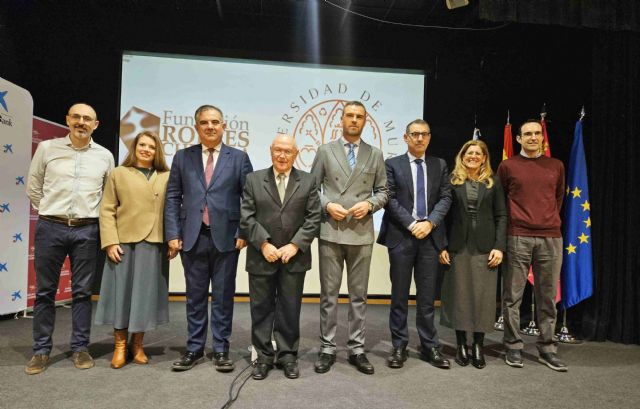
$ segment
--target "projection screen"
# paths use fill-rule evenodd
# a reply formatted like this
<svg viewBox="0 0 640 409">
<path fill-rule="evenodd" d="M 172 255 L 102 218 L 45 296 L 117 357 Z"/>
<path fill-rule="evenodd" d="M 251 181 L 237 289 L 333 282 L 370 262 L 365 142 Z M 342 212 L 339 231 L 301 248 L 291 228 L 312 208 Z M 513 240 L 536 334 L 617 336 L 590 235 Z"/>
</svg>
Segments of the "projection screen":
<svg viewBox="0 0 640 409">
<path fill-rule="evenodd" d="M 319 65 L 211 57 L 132 52 L 123 52 L 120 112 L 120 126 L 118 163 L 122 162 L 128 151 L 128 144 L 142 129 L 159 133 L 169 164 L 178 150 L 198 143 L 193 116 L 195 109 L 202 104 L 212 104 L 222 109 L 227 126 L 223 143 L 247 152 L 255 170 L 270 166 L 269 145 L 277 133 L 288 133 L 296 138 L 300 153 L 295 163 L 296 168 L 309 171 L 318 146 L 341 137 L 340 118 L 344 101 L 357 100 L 365 105 L 369 116 L 362 136 L 364 141 L 381 149 L 386 158 L 406 152 L 403 136 L 405 125 L 416 118 L 422 118 L 425 84 L 423 71 Z M 369 294 L 390 295 L 387 249 L 375 244 L 372 265 Z M 171 292 L 184 292 L 184 279 L 178 258 L 171 263 L 170 288 Z M 319 293 L 317 257 L 314 257 L 314 268 L 307 276 L 304 293 Z M 237 293 L 249 292 L 243 253 L 240 257 L 237 282 Z M 382 215 L 381 210 L 375 217 L 377 231 Z M 314 256 L 318 246 L 314 243 Z"/>
</svg>

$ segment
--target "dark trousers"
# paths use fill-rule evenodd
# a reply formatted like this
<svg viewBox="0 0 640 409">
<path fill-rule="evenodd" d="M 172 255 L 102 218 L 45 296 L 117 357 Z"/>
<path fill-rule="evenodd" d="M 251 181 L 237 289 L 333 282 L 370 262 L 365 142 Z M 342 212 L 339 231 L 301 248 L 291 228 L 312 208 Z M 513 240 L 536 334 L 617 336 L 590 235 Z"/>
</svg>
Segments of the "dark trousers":
<svg viewBox="0 0 640 409">
<path fill-rule="evenodd" d="M 277 363 L 282 364 L 296 361 L 300 336 L 299 323 L 304 282 L 306 272 L 288 272 L 280 267 L 275 274 L 265 275 L 249 275 L 250 302 L 252 323 L 252 343 L 258 354 L 258 362 L 270 364 L 274 362 L 275 352 L 271 341 L 272 333 L 277 346 Z"/>
<path fill-rule="evenodd" d="M 190 251 L 180 253 L 184 270 L 186 285 L 186 308 L 188 327 L 187 351 L 200 352 L 204 350 L 206 342 L 208 322 L 208 306 L 209 284 L 212 288 L 211 319 L 211 329 L 213 337 L 213 352 L 227 352 L 229 348 L 229 339 L 231 335 L 234 303 L 236 273 L 239 251 L 219 252 L 214 245 L 209 229 L 203 227 L 194 246 Z"/>
<path fill-rule="evenodd" d="M 393 347 L 407 347 L 409 339 L 407 322 L 409 293 L 413 273 L 416 286 L 416 327 L 423 350 L 439 346 L 439 340 L 434 322 L 435 310 L 434 305 L 438 264 L 438 254 L 431 237 L 419 240 L 412 237 L 406 239 L 396 247 L 389 249 L 390 269 L 390 276 L 392 284 L 391 303 L 389 322 Z"/>
<path fill-rule="evenodd" d="M 36 272 L 36 295 L 34 307 L 33 336 L 33 354 L 49 354 L 52 348 L 52 336 L 55 325 L 55 299 L 58 287 L 61 268 L 67 254 L 70 259 L 72 294 L 72 333 L 70 341 L 71 350 L 75 352 L 87 351 L 90 339 L 91 317 L 91 288 L 96 266 L 96 261 L 99 248 L 99 224 L 71 227 L 39 218 L 36 227 L 34 257 L 34 264 Z"/>
</svg>

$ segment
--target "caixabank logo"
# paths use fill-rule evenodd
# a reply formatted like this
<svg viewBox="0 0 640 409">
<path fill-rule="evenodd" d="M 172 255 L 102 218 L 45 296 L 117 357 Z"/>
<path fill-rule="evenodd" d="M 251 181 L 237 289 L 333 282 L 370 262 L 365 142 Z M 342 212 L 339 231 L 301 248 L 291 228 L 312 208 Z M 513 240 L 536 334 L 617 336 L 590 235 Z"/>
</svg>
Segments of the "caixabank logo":
<svg viewBox="0 0 640 409">
<path fill-rule="evenodd" d="M 172 157 L 177 151 L 199 143 L 199 139 L 194 126 L 195 122 L 193 114 L 180 114 L 172 109 L 165 109 L 158 114 L 150 112 L 133 105 L 120 120 L 120 139 L 131 151 L 131 144 L 137 134 L 144 131 L 151 131 L 157 133 L 163 143 L 163 149 L 166 157 Z M 246 151 L 250 141 L 250 126 L 249 121 L 238 119 L 237 114 L 230 117 L 225 115 L 224 119 L 227 124 L 223 141 L 226 145 Z"/>
<path fill-rule="evenodd" d="M 5 110 L 4 111 L 8 113 L 9 110 L 7 105 L 6 98 L 8 91 L 0 91 L 0 107 Z"/>
<path fill-rule="evenodd" d="M 0 125 L 6 126 L 13 127 L 13 117 L 9 113 L 9 109 L 8 105 L 7 100 L 8 91 L 4 90 L 0 90 Z"/>
<path fill-rule="evenodd" d="M 361 136 L 363 141 L 382 150 L 385 158 L 400 154 L 401 141 L 397 136 L 395 121 L 385 111 L 383 102 L 381 98 L 375 98 L 372 91 L 365 89 L 359 89 L 354 93 L 346 82 L 332 85 L 327 83 L 323 88 L 309 88 L 295 98 L 290 104 L 288 109 L 281 117 L 281 123 L 277 131 L 281 133 L 288 133 L 295 137 L 299 151 L 295 164 L 298 169 L 309 171 L 319 146 L 338 139 L 342 138 L 342 125 L 341 120 L 345 104 L 351 100 L 356 100 L 364 104 L 367 111 L 366 123 Z"/>
</svg>

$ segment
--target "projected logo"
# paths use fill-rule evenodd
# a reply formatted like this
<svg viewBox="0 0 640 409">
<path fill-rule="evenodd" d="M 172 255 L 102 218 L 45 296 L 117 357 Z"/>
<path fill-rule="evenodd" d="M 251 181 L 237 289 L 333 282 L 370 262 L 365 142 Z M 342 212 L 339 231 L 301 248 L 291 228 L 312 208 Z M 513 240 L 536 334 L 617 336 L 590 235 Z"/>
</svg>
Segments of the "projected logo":
<svg viewBox="0 0 640 409">
<path fill-rule="evenodd" d="M 421 107 L 414 109 L 412 107 L 401 109 L 396 108 L 384 98 L 392 91 L 383 86 L 367 87 L 361 83 L 355 84 L 348 82 L 328 83 L 294 92 L 292 98 L 280 117 L 276 132 L 294 135 L 300 152 L 295 163 L 296 168 L 308 171 L 310 170 L 319 146 L 326 143 L 338 140 L 342 137 L 342 127 L 341 120 L 345 105 L 349 101 L 359 101 L 365 106 L 367 113 L 366 121 L 361 137 L 363 141 L 381 150 L 385 159 L 404 153 L 406 148 L 402 138 L 402 130 L 396 128 L 396 119 L 400 115 L 404 121 L 416 114 L 407 113 L 413 111 L 421 111 Z"/>
<path fill-rule="evenodd" d="M 131 149 L 131 145 L 137 134 L 144 131 L 150 131 L 159 134 L 160 132 L 160 117 L 134 106 L 123 117 L 120 122 L 120 138 L 130 151 Z"/>
<path fill-rule="evenodd" d="M 299 119 L 296 125 L 293 133 L 299 147 L 299 154 L 296 160 L 296 167 L 300 169 L 310 170 L 318 147 L 323 144 L 334 141 L 342 137 L 342 126 L 341 119 L 346 101 L 333 99 L 321 102 L 309 108 Z M 366 123 L 361 138 L 367 143 L 380 149 L 383 149 L 383 141 L 381 131 L 374 117 L 369 113 L 367 116 Z"/>
<path fill-rule="evenodd" d="M 123 144 L 130 150 L 132 142 L 137 134 L 143 131 L 149 131 L 156 132 L 162 142 L 164 154 L 169 164 L 177 151 L 199 143 L 199 139 L 195 127 L 193 114 L 181 114 L 171 109 L 161 110 L 161 117 L 134 106 L 123 116 L 120 122 L 120 137 Z M 223 142 L 229 146 L 246 151 L 250 143 L 250 121 L 239 118 L 236 113 L 231 116 L 225 115 L 224 120 L 227 125 Z M 124 160 L 126 152 L 121 152 L 119 156 L 120 162 Z"/>
</svg>

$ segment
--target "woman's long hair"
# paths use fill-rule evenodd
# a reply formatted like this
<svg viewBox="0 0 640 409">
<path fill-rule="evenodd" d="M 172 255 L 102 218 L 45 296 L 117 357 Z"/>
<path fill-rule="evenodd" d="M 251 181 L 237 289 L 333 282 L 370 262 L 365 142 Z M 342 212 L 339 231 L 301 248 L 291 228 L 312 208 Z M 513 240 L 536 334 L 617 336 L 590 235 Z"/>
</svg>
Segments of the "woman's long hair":
<svg viewBox="0 0 640 409">
<path fill-rule="evenodd" d="M 493 186 L 493 171 L 490 164 L 490 158 L 487 146 L 482 140 L 469 140 L 461 148 L 455 159 L 455 166 L 451 174 L 451 183 L 454 185 L 461 185 L 468 179 L 470 179 L 467 169 L 462 160 L 468 149 L 472 146 L 479 146 L 485 157 L 485 161 L 480 167 L 477 181 L 486 184 L 489 189 Z"/>
<path fill-rule="evenodd" d="M 156 147 L 153 165 L 154 169 L 158 172 L 170 171 L 166 162 L 162 142 L 156 133 L 149 131 L 144 131 L 137 134 L 131 145 L 131 148 L 121 166 L 134 167 L 136 163 L 135 149 L 141 137 L 145 136 L 151 138 L 155 141 Z"/>
</svg>

